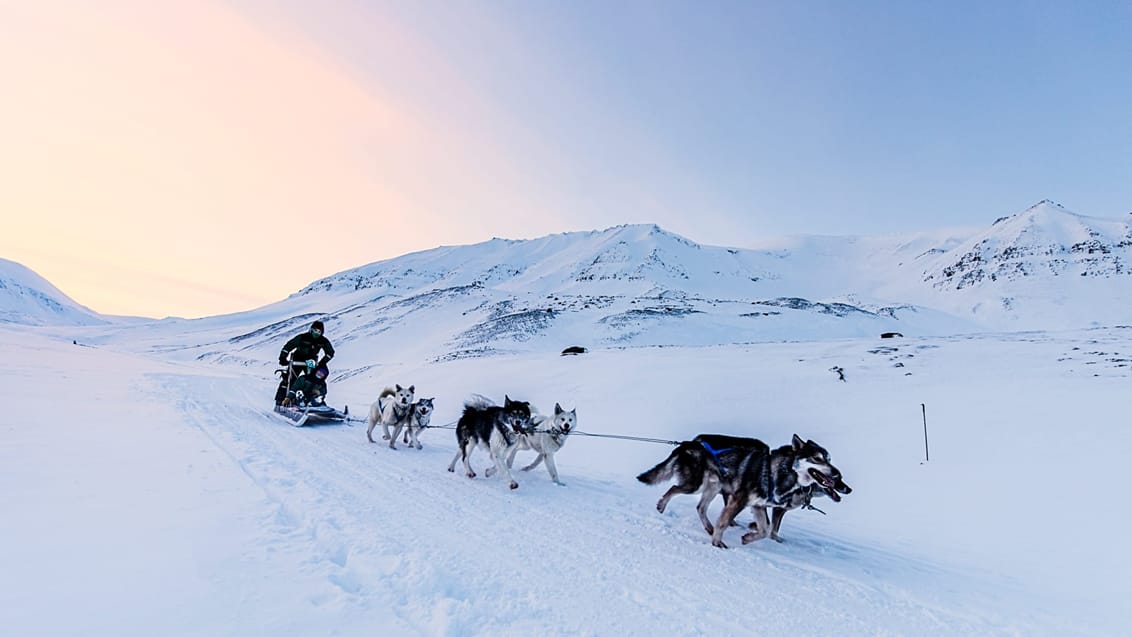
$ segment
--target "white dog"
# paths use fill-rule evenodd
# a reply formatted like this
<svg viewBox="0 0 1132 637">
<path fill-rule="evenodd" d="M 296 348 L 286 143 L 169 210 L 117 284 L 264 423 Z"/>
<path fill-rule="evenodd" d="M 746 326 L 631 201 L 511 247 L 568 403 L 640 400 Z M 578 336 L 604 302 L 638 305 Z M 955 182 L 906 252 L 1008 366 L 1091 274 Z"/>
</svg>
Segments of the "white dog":
<svg viewBox="0 0 1132 637">
<path fill-rule="evenodd" d="M 521 435 L 517 444 L 512 447 L 507 458 L 508 467 L 512 466 L 516 453 L 522 449 L 530 449 L 536 451 L 539 455 L 532 463 L 521 470 L 530 471 L 545 459 L 548 471 L 554 483 L 560 486 L 565 486 L 559 479 L 553 455 L 563 447 L 569 434 L 576 426 L 576 408 L 566 412 L 557 402 L 553 418 L 537 415 L 532 418 L 533 432 Z"/>
<path fill-rule="evenodd" d="M 396 447 L 389 431 L 389 425 L 395 425 L 399 429 L 410 414 L 410 407 L 414 400 L 415 386 L 404 388 L 398 384 L 393 388 L 386 387 L 375 402 L 371 404 L 368 419 L 367 439 L 372 443 L 376 442 L 372 437 L 372 433 L 376 425 L 380 422 L 383 429 L 383 440 L 389 440 L 391 449 Z"/>
</svg>

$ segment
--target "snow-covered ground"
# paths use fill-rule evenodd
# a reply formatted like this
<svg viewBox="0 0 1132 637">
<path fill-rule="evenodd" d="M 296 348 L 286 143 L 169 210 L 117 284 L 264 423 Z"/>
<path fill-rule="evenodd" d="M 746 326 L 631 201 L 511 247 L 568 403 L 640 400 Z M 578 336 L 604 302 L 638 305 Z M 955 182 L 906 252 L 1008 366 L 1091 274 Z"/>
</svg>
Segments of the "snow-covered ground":
<svg viewBox="0 0 1132 637">
<path fill-rule="evenodd" d="M 148 351 L 129 351 L 131 332 L 0 325 L 0 347 L 12 370 L 0 385 L 6 415 L 0 422 L 0 595 L 5 635 L 808 635 L 1128 634 L 1121 604 L 1131 592 L 1132 553 L 1125 544 L 1127 514 L 1118 490 L 1132 436 L 1125 424 L 1132 366 L 1132 328 L 908 339 L 864 339 L 720 346 L 600 349 L 572 358 L 535 352 L 437 363 L 384 361 L 331 381 L 330 402 L 359 414 L 385 384 L 415 384 L 419 395 L 436 397 L 435 426 L 452 423 L 470 393 L 530 400 L 542 411 L 577 407 L 580 431 L 683 440 L 705 431 L 749 435 L 779 446 L 796 433 L 824 444 L 854 492 L 839 503 L 816 501 L 827 514 L 798 510 L 785 516 L 783 541 L 740 546 L 738 528 L 727 532 L 731 550 L 713 549 L 694 512 L 695 497 L 677 497 L 663 516 L 653 508 L 665 487 L 641 485 L 634 477 L 668 455 L 667 444 L 573 436 L 557 460 L 565 488 L 553 485 L 543 468 L 517 475 L 521 488 L 511 492 L 501 478 L 471 480 L 445 470 L 456 449 L 452 430 L 426 430 L 421 451 L 365 443 L 365 425 L 291 428 L 269 413 L 274 384 L 267 368 L 186 360 Z M 925 463 L 921 404 L 926 406 L 931 459 Z M 847 370 L 844 384 L 829 369 L 836 364 Z M 485 468 L 487 457 L 478 451 L 473 466 Z"/>
</svg>

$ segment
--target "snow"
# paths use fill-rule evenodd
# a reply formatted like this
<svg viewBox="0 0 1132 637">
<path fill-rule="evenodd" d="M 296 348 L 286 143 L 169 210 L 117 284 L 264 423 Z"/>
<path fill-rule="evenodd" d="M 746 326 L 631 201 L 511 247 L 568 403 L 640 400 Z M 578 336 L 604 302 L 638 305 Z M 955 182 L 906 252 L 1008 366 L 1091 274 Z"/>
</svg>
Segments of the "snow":
<svg viewBox="0 0 1132 637">
<path fill-rule="evenodd" d="M 1128 224 L 1081 217 L 1045 202 L 980 232 L 940 231 L 909 237 L 795 237 L 752 250 L 705 247 L 649 224 L 434 249 L 338 273 L 270 306 L 224 316 L 153 321 L 96 315 L 18 264 L 0 260 L 0 350 L 14 367 L 0 387 L 7 414 L 0 422 L 0 595 L 6 635 L 570 635 L 831 634 L 846 635 L 1127 635 L 1122 605 L 1132 588 L 1119 489 L 1132 436 L 1125 425 L 1132 352 L 1127 276 Z M 744 435 L 782 446 L 796 433 L 826 446 L 854 493 L 787 514 L 779 542 L 740 545 L 740 529 L 727 530 L 728 550 L 713 548 L 695 513 L 696 497 L 677 496 L 662 515 L 654 506 L 668 485 L 642 485 L 634 477 L 667 457 L 670 445 L 601 435 L 685 441 L 701 433 Z M 318 317 L 338 352 L 331 365 L 329 404 L 362 416 L 384 386 L 412 384 L 437 407 L 420 451 L 366 443 L 364 424 L 292 427 L 270 412 L 278 347 Z M 472 394 L 529 401 L 543 413 L 576 408 L 579 429 L 556 458 L 564 488 L 553 484 L 544 468 L 516 473 L 520 488 L 483 476 L 488 457 L 476 451 L 477 479 L 445 471 L 457 448 L 451 426 Z M 1016 247 L 1025 276 L 980 279 L 958 291 L 925 278 L 985 245 Z M 1041 251 L 1076 255 L 1065 272 L 1053 271 Z M 1093 253 L 1054 243 L 1088 236 L 1104 249 Z M 570 344 L 588 348 L 581 356 L 558 356 Z M 925 460 L 925 415 L 931 460 Z"/>
<path fill-rule="evenodd" d="M 839 503 L 817 501 L 827 515 L 797 510 L 786 515 L 782 543 L 738 544 L 739 529 L 728 531 L 729 550 L 714 549 L 695 516 L 695 497 L 677 496 L 663 516 L 654 507 L 665 487 L 640 485 L 633 477 L 667 456 L 668 445 L 575 435 L 557 457 L 564 488 L 554 485 L 543 468 L 517 475 L 521 488 L 511 492 L 501 477 L 468 479 L 445 470 L 455 451 L 453 431 L 438 428 L 422 433 L 422 451 L 366 444 L 364 425 L 292 428 L 270 414 L 271 367 L 196 360 L 172 345 L 205 336 L 190 322 L 160 322 L 142 348 L 135 329 L 0 326 L 0 346 L 21 372 L 6 379 L 0 398 L 19 407 L 0 424 L 1 600 L 8 634 L 218 635 L 222 634 L 457 635 L 930 634 L 1099 635 L 1127 632 L 1120 605 L 1129 593 L 1130 554 L 1123 548 L 1125 513 L 1116 494 L 1130 437 L 1124 422 L 1132 330 L 1122 328 L 901 339 L 864 338 L 699 347 L 599 348 L 572 358 L 538 352 L 443 362 L 415 362 L 392 353 L 350 352 L 376 365 L 332 380 L 330 402 L 358 413 L 389 383 L 415 383 L 419 396 L 436 396 L 435 425 L 451 423 L 471 393 L 525 399 L 549 414 L 555 402 L 577 409 L 580 431 L 677 440 L 708 431 L 756 436 L 777 446 L 796 433 L 823 443 L 855 491 Z M 921 404 L 926 405 L 932 460 L 924 462 Z M 835 364 L 846 369 L 846 383 L 827 370 Z M 477 451 L 472 465 L 486 468 L 486 456 Z"/>
</svg>

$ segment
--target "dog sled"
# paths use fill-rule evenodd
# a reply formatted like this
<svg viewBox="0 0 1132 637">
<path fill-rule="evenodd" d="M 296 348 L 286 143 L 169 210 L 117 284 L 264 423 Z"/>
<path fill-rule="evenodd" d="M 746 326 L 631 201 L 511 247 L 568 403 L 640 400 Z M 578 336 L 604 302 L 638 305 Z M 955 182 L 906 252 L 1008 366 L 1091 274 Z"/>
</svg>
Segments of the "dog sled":
<svg viewBox="0 0 1132 637">
<path fill-rule="evenodd" d="M 319 424 L 345 422 L 349 420 L 348 405 L 342 412 L 324 403 L 326 388 L 325 379 L 328 374 L 325 363 L 315 367 L 313 360 L 300 364 L 292 361 L 290 355 L 284 362 L 287 366 L 274 372 L 281 378 L 275 397 L 276 404 L 274 411 L 294 426 L 299 427 L 309 424 Z M 309 374 L 314 374 L 317 380 L 312 388 L 308 382 L 304 389 L 312 392 L 313 396 L 308 402 L 302 389 L 297 388 L 310 378 Z M 321 383 L 320 390 L 317 383 Z"/>
<path fill-rule="evenodd" d="M 299 427 L 310 424 L 324 424 L 346 422 L 350 421 L 348 407 L 341 411 L 326 405 L 288 406 L 275 406 L 274 412 L 288 421 L 292 426 Z"/>
</svg>

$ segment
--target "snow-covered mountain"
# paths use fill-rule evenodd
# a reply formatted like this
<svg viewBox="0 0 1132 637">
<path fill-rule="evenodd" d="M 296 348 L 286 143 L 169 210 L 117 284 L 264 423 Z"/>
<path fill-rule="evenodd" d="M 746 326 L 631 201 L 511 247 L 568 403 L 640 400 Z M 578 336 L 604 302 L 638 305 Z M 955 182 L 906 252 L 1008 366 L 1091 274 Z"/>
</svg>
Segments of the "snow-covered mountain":
<svg viewBox="0 0 1132 637">
<path fill-rule="evenodd" d="M 919 335 L 1043 328 L 1058 329 L 1122 323 L 1132 302 L 1126 263 L 1132 235 L 1128 222 L 1079 216 L 1045 200 L 1021 213 L 998 220 L 983 230 L 955 230 L 896 237 L 792 237 L 752 249 L 705 246 L 652 225 L 619 226 L 601 231 L 567 233 L 521 241 L 497 239 L 475 245 L 437 248 L 363 266 L 316 281 L 280 304 L 324 312 L 348 339 L 374 340 L 378 349 L 403 345 L 406 338 L 436 346 L 418 355 L 435 358 L 454 358 L 569 345 L 608 346 L 694 345 L 858 337 L 892 331 Z M 381 343 L 395 334 L 400 343 Z"/>
<path fill-rule="evenodd" d="M 1063 329 L 1125 323 L 1132 300 L 1128 263 L 1132 232 L 1128 222 L 1084 217 L 1045 200 L 1020 213 L 999 219 L 984 229 L 941 231 L 910 236 L 840 237 L 804 236 L 782 239 L 751 249 L 704 246 L 654 225 L 625 225 L 599 231 L 563 233 L 530 240 L 495 239 L 474 245 L 440 247 L 362 266 L 315 281 L 287 299 L 253 311 L 195 321 L 196 329 L 207 332 L 222 325 L 232 342 L 191 345 L 199 357 L 232 356 L 231 343 L 248 352 L 248 360 L 260 360 L 284 336 L 315 317 L 322 317 L 339 342 L 364 344 L 366 350 L 397 351 L 413 359 L 444 360 L 581 345 L 591 347 L 701 345 L 874 336 L 884 332 L 931 335 L 1027 329 Z M 45 282 L 23 288 L 43 291 L 36 298 L 67 298 Z M 155 336 L 162 332 L 171 319 L 150 326 Z M 68 320 L 92 320 L 89 311 Z"/>
<path fill-rule="evenodd" d="M 99 325 L 108 323 L 106 319 L 89 309 L 75 302 L 49 282 L 28 268 L 18 263 L 0 257 L 0 323 L 10 323 L 30 325 Z"/>
<path fill-rule="evenodd" d="M 829 337 L 870 335 L 903 327 L 931 333 L 972 328 L 925 308 L 837 300 L 811 295 L 822 288 L 790 274 L 793 264 L 777 252 L 704 246 L 652 225 L 629 225 L 600 231 L 567 233 L 523 241 L 496 239 L 476 245 L 433 249 L 343 272 L 313 283 L 285 302 L 323 308 L 330 320 L 348 324 L 348 339 L 379 338 L 396 326 L 397 338 L 426 335 L 415 326 L 428 325 L 428 342 L 445 345 L 434 356 L 461 357 L 545 346 L 552 348 L 578 343 L 586 345 L 701 345 L 753 341 L 809 339 L 818 334 Z"/>
<path fill-rule="evenodd" d="M 1021 213 L 997 220 L 990 229 L 972 238 L 962 246 L 948 252 L 943 264 L 935 264 L 925 279 L 938 289 L 958 290 L 985 282 L 1016 281 L 1029 277 L 1048 275 L 1053 276 L 1111 277 L 1132 276 L 1127 258 L 1132 254 L 1132 224 L 1086 217 L 1069 212 L 1054 202 L 1045 200 Z"/>
<path fill-rule="evenodd" d="M 875 336 L 888 330 L 932 335 L 976 331 L 980 327 L 923 306 L 883 302 L 866 293 L 834 294 L 859 289 L 849 283 L 868 279 L 859 272 L 836 264 L 853 262 L 844 252 L 863 250 L 864 241 L 853 239 L 810 239 L 817 248 L 757 250 L 704 246 L 651 225 L 628 225 L 599 231 L 566 233 L 523 241 L 496 239 L 479 244 L 427 250 L 345 271 L 315 282 L 285 300 L 253 312 L 198 321 L 198 329 L 211 332 L 219 322 L 230 327 L 231 340 L 194 346 L 195 356 L 207 359 L 245 355 L 247 363 L 274 359 L 269 350 L 317 316 L 323 319 L 336 343 L 370 361 L 374 352 L 388 352 L 403 360 L 448 360 L 532 351 L 555 351 L 574 344 L 587 347 L 698 346 L 738 343 Z"/>
<path fill-rule="evenodd" d="M 1128 322 L 1132 299 L 1132 223 L 1077 215 L 1046 199 L 1022 212 L 996 220 L 993 225 L 951 249 L 926 251 L 917 261 L 920 278 L 932 291 L 912 298 L 930 298 L 932 307 L 971 318 L 990 327 L 1022 329 L 1093 326 Z"/>
</svg>

